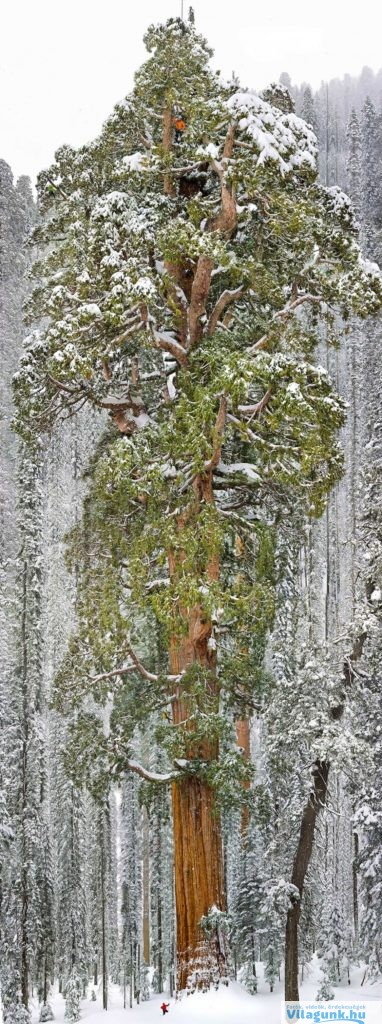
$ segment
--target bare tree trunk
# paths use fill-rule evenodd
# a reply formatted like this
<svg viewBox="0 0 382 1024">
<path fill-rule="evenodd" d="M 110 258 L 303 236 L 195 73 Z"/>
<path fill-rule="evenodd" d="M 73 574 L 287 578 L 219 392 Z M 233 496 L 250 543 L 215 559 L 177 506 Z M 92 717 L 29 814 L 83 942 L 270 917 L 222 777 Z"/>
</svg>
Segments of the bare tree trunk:
<svg viewBox="0 0 382 1024">
<path fill-rule="evenodd" d="M 359 930 L 359 912 L 358 889 L 358 876 L 357 872 L 358 866 L 359 844 L 359 837 L 357 832 L 354 832 L 353 838 L 354 844 L 352 867 L 353 906 L 354 935 L 356 944 L 358 942 Z"/>
<path fill-rule="evenodd" d="M 162 917 L 162 885 L 161 860 L 159 859 L 158 869 L 159 869 L 157 900 L 157 953 L 158 991 L 163 992 L 163 940 Z M 159 844 L 161 844 L 161 834 L 159 829 L 158 838 Z M 161 849 L 160 851 L 160 856 L 161 858 Z"/>
<path fill-rule="evenodd" d="M 103 1009 L 107 1010 L 108 1006 L 108 973 L 107 950 L 106 923 L 106 904 L 105 881 L 105 852 L 104 848 L 105 838 L 105 822 L 104 813 L 102 810 L 101 825 L 101 909 L 102 931 L 102 967 L 103 971 L 102 982 L 103 1004 Z"/>
<path fill-rule="evenodd" d="M 291 883 L 297 887 L 300 898 L 293 900 L 287 914 L 285 945 L 285 1001 L 299 1001 L 298 977 L 299 973 L 298 950 L 298 930 L 305 879 L 311 858 L 317 817 L 326 800 L 329 769 L 329 762 L 316 762 L 313 771 L 313 787 L 303 813 L 299 839 L 293 865 Z"/>
<path fill-rule="evenodd" d="M 163 113 L 163 130 L 162 141 L 164 153 L 165 156 L 171 152 L 173 131 L 173 116 L 171 107 L 166 107 Z M 165 173 L 164 178 L 164 193 L 169 196 L 174 196 L 176 192 L 173 179 L 170 173 Z"/>
<path fill-rule="evenodd" d="M 245 761 L 250 762 L 250 722 L 248 718 L 236 721 L 236 736 L 237 744 L 243 751 L 243 757 Z M 242 806 L 241 821 L 241 833 L 243 842 L 245 845 L 249 824 L 249 808 L 247 804 Z M 243 784 L 243 788 L 248 791 L 250 787 L 250 782 L 246 780 Z"/>
<path fill-rule="evenodd" d="M 303 813 L 298 845 L 293 865 L 291 882 L 297 887 L 300 898 L 292 902 L 287 917 L 285 945 L 285 1000 L 290 1001 L 299 1001 L 298 978 L 298 929 L 304 885 L 312 853 L 316 821 L 321 808 L 325 805 L 327 794 L 330 765 L 328 761 L 317 761 L 313 768 L 313 787 Z M 331 709 L 330 715 L 331 721 L 338 721 L 342 718 L 346 705 L 347 696 L 351 689 L 354 675 L 354 665 L 362 656 L 367 633 L 362 631 L 355 639 L 350 655 L 345 657 L 343 664 L 342 685 L 338 704 Z"/>
<path fill-rule="evenodd" d="M 27 778 L 28 772 L 28 727 L 29 715 L 27 686 L 28 664 L 27 633 L 26 619 L 27 611 L 27 563 L 23 562 L 23 582 L 21 628 L 22 650 L 22 690 L 23 724 L 22 763 L 21 770 L 22 774 L 21 791 L 22 843 L 21 896 L 21 959 L 20 968 L 22 1005 L 28 1009 L 29 999 L 29 972 L 28 949 L 28 924 L 29 902 L 27 836 L 26 834 L 27 824 L 28 782 Z"/>
<path fill-rule="evenodd" d="M 150 867 L 149 844 L 149 828 L 148 815 L 145 806 L 142 811 L 143 819 L 143 848 L 142 871 L 143 907 L 143 960 L 146 965 L 150 965 Z"/>
</svg>

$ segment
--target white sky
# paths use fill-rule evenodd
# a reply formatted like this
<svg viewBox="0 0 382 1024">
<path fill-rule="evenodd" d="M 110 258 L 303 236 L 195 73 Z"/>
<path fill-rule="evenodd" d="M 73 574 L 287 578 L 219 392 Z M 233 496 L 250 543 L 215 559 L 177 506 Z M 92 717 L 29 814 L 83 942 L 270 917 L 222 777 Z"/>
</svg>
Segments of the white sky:
<svg viewBox="0 0 382 1024">
<path fill-rule="evenodd" d="M 34 178 L 38 170 L 50 163 L 56 148 L 65 142 L 78 146 L 95 136 L 114 104 L 129 91 L 135 70 L 146 56 L 141 37 L 149 24 L 180 14 L 180 0 L 11 0 L 3 0 L 0 30 L 0 156 L 10 164 L 16 177 L 24 172 Z M 382 64 L 382 2 L 376 0 L 313 0 L 194 0 L 197 26 L 207 37 L 215 52 L 214 63 L 228 76 L 234 70 L 245 85 L 261 88 L 287 70 L 295 83 L 309 80 L 315 87 L 324 79 L 359 73 L 365 64 L 377 71 Z M 185 15 L 190 1 L 184 0 Z"/>
</svg>

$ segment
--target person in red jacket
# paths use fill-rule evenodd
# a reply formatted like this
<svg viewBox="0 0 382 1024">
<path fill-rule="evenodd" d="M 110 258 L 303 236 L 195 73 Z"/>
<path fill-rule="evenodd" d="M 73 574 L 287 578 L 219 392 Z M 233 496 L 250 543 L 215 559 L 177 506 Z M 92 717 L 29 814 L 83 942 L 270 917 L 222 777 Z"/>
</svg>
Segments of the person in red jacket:
<svg viewBox="0 0 382 1024">
<path fill-rule="evenodd" d="M 162 1011 L 163 1015 L 164 1015 L 169 1012 L 168 1011 L 169 1003 L 165 1004 L 167 1003 L 163 1002 L 160 1007 Z"/>
</svg>

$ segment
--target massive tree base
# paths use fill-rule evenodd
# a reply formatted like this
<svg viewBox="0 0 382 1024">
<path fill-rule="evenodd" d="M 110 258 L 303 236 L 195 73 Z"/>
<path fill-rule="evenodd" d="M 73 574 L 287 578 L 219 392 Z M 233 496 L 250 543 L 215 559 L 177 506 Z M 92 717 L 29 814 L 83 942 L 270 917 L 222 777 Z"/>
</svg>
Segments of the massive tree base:
<svg viewBox="0 0 382 1024">
<path fill-rule="evenodd" d="M 215 807 L 211 788 L 198 778 L 193 777 L 173 785 L 173 802 L 177 944 L 177 989 L 206 989 L 226 977 L 228 956 L 226 938 L 218 923 L 206 932 L 201 928 L 201 921 L 211 910 L 224 912 L 226 908 L 224 884 L 220 820 Z"/>
</svg>

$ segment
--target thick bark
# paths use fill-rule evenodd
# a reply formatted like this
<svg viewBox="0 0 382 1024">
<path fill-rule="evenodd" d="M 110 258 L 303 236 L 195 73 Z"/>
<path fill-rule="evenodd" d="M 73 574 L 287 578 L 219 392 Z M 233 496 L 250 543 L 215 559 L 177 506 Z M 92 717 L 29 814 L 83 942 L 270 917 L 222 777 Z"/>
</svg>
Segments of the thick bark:
<svg viewBox="0 0 382 1024">
<path fill-rule="evenodd" d="M 197 345 L 203 333 L 203 319 L 206 314 L 206 305 L 211 284 L 211 276 L 214 265 L 213 260 L 206 256 L 200 256 L 198 260 L 197 266 L 191 290 L 191 297 L 189 309 L 189 347 L 191 348 Z"/>
<path fill-rule="evenodd" d="M 178 988 L 183 989 L 189 984 L 193 987 L 207 987 L 214 976 L 226 973 L 226 950 L 220 947 L 218 935 L 210 942 L 205 939 L 200 924 L 201 919 L 213 906 L 226 910 L 224 882 L 222 842 L 220 820 L 215 807 L 213 792 L 206 782 L 194 775 L 173 784 L 172 793 L 174 840 L 174 860 L 177 938 L 177 962 Z M 208 640 L 211 633 L 211 624 L 203 619 L 199 609 L 194 609 L 190 616 L 188 637 L 179 642 L 173 641 L 171 647 L 171 668 L 178 672 L 196 662 L 214 670 L 215 654 L 208 649 Z M 205 743 L 196 750 L 192 745 L 192 735 L 190 735 L 190 757 L 200 756 L 205 762 L 215 759 L 218 754 L 217 743 Z M 187 702 L 179 691 L 179 698 L 173 705 L 174 724 L 186 721 L 188 711 Z"/>
<path fill-rule="evenodd" d="M 171 152 L 173 135 L 173 120 L 172 109 L 170 106 L 165 108 L 163 115 L 163 130 L 162 139 L 164 154 L 166 155 Z M 166 172 L 164 176 L 164 191 L 167 196 L 175 196 L 176 191 L 172 175 Z"/>
<path fill-rule="evenodd" d="M 287 917 L 285 947 L 285 1000 L 290 1001 L 299 1001 L 298 972 L 298 929 L 301 910 L 301 902 L 305 880 L 311 857 L 317 817 L 326 800 L 329 769 L 329 762 L 317 762 L 313 770 L 313 787 L 303 813 L 298 844 L 293 864 L 291 883 L 297 887 L 301 899 L 292 900 Z"/>
<path fill-rule="evenodd" d="M 178 988 L 193 987 L 207 987 L 213 979 L 226 974 L 227 960 L 225 944 L 219 933 L 207 940 L 200 925 L 201 918 L 214 906 L 223 911 L 226 907 L 223 864 L 223 853 L 220 820 L 214 802 L 214 795 L 210 786 L 195 774 L 173 783 L 172 792 L 174 839 L 174 863 L 177 937 L 177 966 Z M 172 673 L 177 674 L 196 662 L 212 672 L 208 696 L 218 706 L 219 699 L 218 686 L 215 675 L 216 653 L 208 644 L 212 631 L 212 625 L 197 605 L 187 616 L 187 634 L 183 637 L 173 637 L 170 646 L 170 664 Z M 218 757 L 218 744 L 214 741 L 205 741 L 197 746 L 193 741 L 190 728 L 189 758 L 199 757 L 207 763 Z M 177 725 L 188 720 L 187 697 L 179 686 L 177 698 L 173 703 L 173 721 Z M 212 501 L 212 475 L 210 471 L 206 476 L 194 482 L 195 495 L 207 501 Z M 208 566 L 209 580 L 218 579 L 219 559 L 212 557 Z M 169 556 L 170 574 L 176 571 L 177 562 Z"/>
<path fill-rule="evenodd" d="M 204 782 L 195 777 L 173 785 L 173 807 L 175 862 L 175 886 L 177 933 L 177 958 L 178 988 L 183 989 L 190 983 L 194 987 L 207 987 L 213 978 L 226 974 L 226 951 L 219 941 L 219 936 L 207 941 L 200 926 L 200 920 L 214 905 L 221 910 L 226 910 L 223 875 L 223 866 L 220 821 L 214 809 L 212 791 Z"/>
</svg>

